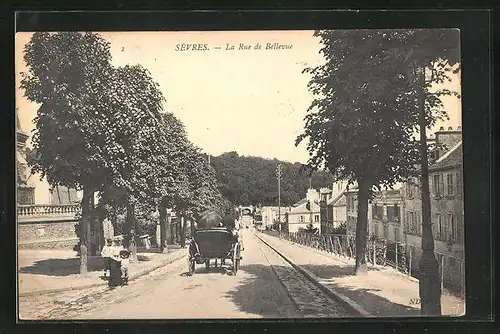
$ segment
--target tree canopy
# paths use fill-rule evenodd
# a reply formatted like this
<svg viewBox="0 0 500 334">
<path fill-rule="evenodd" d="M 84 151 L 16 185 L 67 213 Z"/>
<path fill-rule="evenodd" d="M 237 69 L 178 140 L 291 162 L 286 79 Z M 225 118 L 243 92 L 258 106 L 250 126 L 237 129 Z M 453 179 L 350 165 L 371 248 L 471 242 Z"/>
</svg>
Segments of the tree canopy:
<svg viewBox="0 0 500 334">
<path fill-rule="evenodd" d="M 316 168 L 325 165 L 335 178 L 356 181 L 369 178 L 371 184 L 392 186 L 395 182 L 402 181 L 414 173 L 419 160 L 418 142 L 414 139 L 418 130 L 417 90 L 414 70 L 411 66 L 414 62 L 428 66 L 433 77 L 427 86 L 427 125 L 432 126 L 438 119 L 445 119 L 447 115 L 439 96 L 453 93 L 447 90 L 431 91 L 431 85 L 449 79 L 449 62 L 438 57 L 453 53 L 451 46 L 457 42 L 454 30 L 340 30 L 340 31 L 315 31 L 324 46 L 321 51 L 326 60 L 323 65 L 304 70 L 313 76 L 308 87 L 317 97 L 309 107 L 304 133 L 297 138 L 296 145 L 309 138 L 310 165 Z M 425 41 L 431 44 L 428 48 L 435 50 L 433 57 L 420 57 L 419 45 Z"/>
<path fill-rule="evenodd" d="M 249 156 L 241 156 L 236 152 L 229 152 L 211 158 L 211 164 L 215 170 L 220 191 L 225 198 L 235 205 L 277 205 L 278 195 L 277 188 L 276 167 L 278 163 L 282 165 L 281 190 L 281 201 L 282 205 L 289 206 L 294 204 L 304 197 L 309 186 L 309 172 L 305 170 L 301 163 L 294 163 Z M 311 176 L 311 184 L 313 188 L 327 187 L 331 189 L 333 178 L 329 173 L 321 171 L 314 171 Z"/>
</svg>

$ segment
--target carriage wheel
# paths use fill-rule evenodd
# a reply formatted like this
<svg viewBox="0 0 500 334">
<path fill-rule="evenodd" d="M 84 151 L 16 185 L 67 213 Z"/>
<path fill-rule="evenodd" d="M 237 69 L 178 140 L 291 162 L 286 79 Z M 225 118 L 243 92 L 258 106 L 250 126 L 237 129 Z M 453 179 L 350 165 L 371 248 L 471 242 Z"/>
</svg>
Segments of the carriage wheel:
<svg viewBox="0 0 500 334">
<path fill-rule="evenodd" d="M 207 259 L 205 261 L 205 266 L 208 271 L 210 267 L 210 261 L 211 260 Z"/>
<path fill-rule="evenodd" d="M 193 275 L 195 271 L 195 260 L 193 259 L 189 261 L 188 268 L 190 274 Z"/>
<path fill-rule="evenodd" d="M 232 264 L 233 262 L 232 271 L 235 276 L 239 268 L 240 262 L 240 248 L 239 244 L 236 244 L 233 251 L 232 258 Z"/>
</svg>

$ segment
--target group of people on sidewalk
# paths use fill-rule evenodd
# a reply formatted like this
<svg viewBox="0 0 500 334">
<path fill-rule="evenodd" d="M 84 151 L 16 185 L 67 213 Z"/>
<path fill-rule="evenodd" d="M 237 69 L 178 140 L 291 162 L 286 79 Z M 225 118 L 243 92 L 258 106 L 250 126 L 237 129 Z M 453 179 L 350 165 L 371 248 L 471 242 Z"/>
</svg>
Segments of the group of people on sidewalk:
<svg viewBox="0 0 500 334">
<path fill-rule="evenodd" d="M 107 239 L 106 244 L 103 248 L 101 252 L 101 257 L 103 257 L 105 261 L 105 272 L 104 276 L 110 278 L 111 261 L 116 261 L 120 263 L 121 271 L 121 278 L 128 278 L 128 271 L 130 260 L 130 252 L 124 248 L 119 239 L 111 240 L 113 239 Z"/>
</svg>

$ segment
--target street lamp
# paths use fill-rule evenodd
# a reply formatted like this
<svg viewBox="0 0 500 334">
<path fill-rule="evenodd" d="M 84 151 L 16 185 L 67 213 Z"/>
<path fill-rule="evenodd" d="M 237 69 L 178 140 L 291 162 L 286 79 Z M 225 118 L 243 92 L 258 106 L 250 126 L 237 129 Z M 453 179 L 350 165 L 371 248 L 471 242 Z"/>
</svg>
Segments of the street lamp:
<svg viewBox="0 0 500 334">
<path fill-rule="evenodd" d="M 280 182 L 282 175 L 282 168 L 280 163 L 278 163 L 277 166 L 276 171 L 276 175 L 278 183 L 278 216 L 279 230 L 281 233 L 281 217 L 280 212 L 281 208 L 280 197 Z"/>
</svg>

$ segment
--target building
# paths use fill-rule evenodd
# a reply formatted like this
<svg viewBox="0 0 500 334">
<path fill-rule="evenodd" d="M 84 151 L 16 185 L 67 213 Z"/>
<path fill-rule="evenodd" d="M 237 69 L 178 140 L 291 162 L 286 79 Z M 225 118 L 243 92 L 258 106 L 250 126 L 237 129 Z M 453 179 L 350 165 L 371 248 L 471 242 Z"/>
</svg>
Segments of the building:
<svg viewBox="0 0 500 334">
<path fill-rule="evenodd" d="M 29 137 L 20 127 L 20 123 L 17 116 L 16 133 L 16 157 L 17 179 L 17 203 L 21 205 L 31 205 L 35 204 L 35 185 L 31 179 L 31 172 L 28 165 L 27 161 L 26 152 L 26 144 Z"/>
<path fill-rule="evenodd" d="M 404 195 L 401 184 L 397 184 L 393 189 L 385 189 L 376 193 L 370 204 L 371 210 L 371 224 L 370 235 L 374 235 L 378 239 L 384 239 L 388 241 L 402 242 L 404 238 L 404 230 L 402 226 L 404 213 Z"/>
<path fill-rule="evenodd" d="M 461 135 L 460 128 L 456 130 L 449 128 L 447 132 L 442 128 L 436 134 L 435 143 L 445 145 L 437 151 L 437 159 L 434 164 L 429 167 L 429 177 L 431 208 L 431 218 L 435 247 L 435 251 L 438 255 L 438 260 L 445 265 L 445 280 L 459 287 L 463 276 L 464 241 L 463 168 L 463 159 Z M 406 244 L 412 248 L 412 259 L 418 272 L 418 260 L 421 254 L 422 221 L 420 184 L 417 178 L 412 178 L 406 183 L 404 196 L 406 221 L 404 227 L 404 235 Z"/>
<path fill-rule="evenodd" d="M 29 137 L 20 127 L 19 119 L 17 116 L 16 133 L 16 158 L 17 180 L 17 235 L 19 248 L 59 248 L 72 249 L 78 242 L 75 226 L 78 222 L 78 215 L 80 211 L 81 192 L 66 187 L 49 185 L 46 178 L 41 178 L 39 174 L 31 172 L 27 160 L 27 142 Z M 104 244 L 101 221 L 95 221 L 91 228 L 91 238 L 92 254 L 96 252 Z"/>
<path fill-rule="evenodd" d="M 338 228 L 342 224 L 346 223 L 347 216 L 346 205 L 346 197 L 345 192 L 347 188 L 347 181 L 341 180 L 333 183 L 331 191 L 329 192 L 327 196 L 322 195 L 320 204 L 321 206 L 321 233 L 327 234 L 332 233 L 334 228 Z"/>
<path fill-rule="evenodd" d="M 289 232 L 297 232 L 301 229 L 306 229 L 310 224 L 314 228 L 321 229 L 321 225 L 320 216 L 321 212 L 320 203 L 320 195 L 319 191 L 310 188 L 307 192 L 306 198 L 298 202 L 296 206 L 292 207 L 290 211 L 287 213 L 286 218 L 285 230 Z"/>
<path fill-rule="evenodd" d="M 279 211 L 277 206 L 263 206 L 260 210 L 261 219 L 263 228 L 271 228 L 275 222 L 278 222 L 278 213 L 281 217 L 280 221 L 283 225 L 286 221 L 286 214 L 292 209 L 289 207 L 281 207 Z"/>
</svg>

